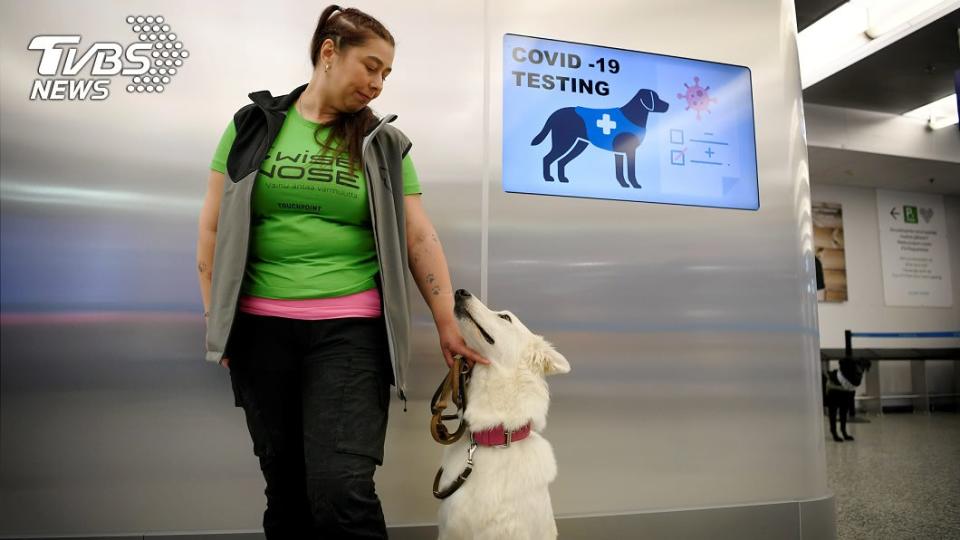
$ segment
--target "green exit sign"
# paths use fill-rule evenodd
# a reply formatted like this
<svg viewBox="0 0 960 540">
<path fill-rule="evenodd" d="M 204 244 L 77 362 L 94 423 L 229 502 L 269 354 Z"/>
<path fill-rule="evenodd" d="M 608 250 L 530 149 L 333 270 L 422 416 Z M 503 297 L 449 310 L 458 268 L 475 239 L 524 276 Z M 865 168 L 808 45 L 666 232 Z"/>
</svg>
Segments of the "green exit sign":
<svg viewBox="0 0 960 540">
<path fill-rule="evenodd" d="M 905 223 L 910 223 L 914 224 L 918 223 L 918 216 L 917 207 L 913 206 L 908 206 L 904 205 L 904 219 Z"/>
</svg>

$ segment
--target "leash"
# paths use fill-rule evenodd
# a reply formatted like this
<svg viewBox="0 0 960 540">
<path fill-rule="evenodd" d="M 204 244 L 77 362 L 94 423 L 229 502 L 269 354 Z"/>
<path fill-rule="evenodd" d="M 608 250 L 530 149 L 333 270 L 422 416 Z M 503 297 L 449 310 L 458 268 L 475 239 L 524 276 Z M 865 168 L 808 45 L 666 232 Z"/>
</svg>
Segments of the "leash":
<svg viewBox="0 0 960 540">
<path fill-rule="evenodd" d="M 467 405 L 466 394 L 466 386 L 469 381 L 472 368 L 460 355 L 456 355 L 448 373 L 435 392 L 431 400 L 431 409 L 432 415 L 430 429 L 434 440 L 441 444 L 448 445 L 452 444 L 461 438 L 467 427 L 466 420 L 462 417 Z M 472 472 L 473 464 L 473 457 L 477 447 L 476 442 L 472 441 L 469 448 L 466 467 L 450 485 L 442 491 L 438 489 L 443 470 L 442 466 L 435 476 L 433 484 L 433 495 L 439 499 L 447 498 L 459 489 Z M 446 420 L 452 420 L 459 418 L 460 422 L 456 430 L 451 433 L 443 423 Z M 448 404 L 448 397 L 457 409 L 455 414 L 442 414 Z"/>
<path fill-rule="evenodd" d="M 472 368 L 461 356 L 457 355 L 447 374 L 435 392 L 431 401 L 431 409 L 432 415 L 430 429 L 434 440 L 440 444 L 449 445 L 460 439 L 466 429 L 466 422 L 463 418 L 463 413 L 467 407 L 466 394 L 466 386 L 469 381 Z M 456 430 L 452 434 L 442 422 L 459 418 L 460 422 Z M 442 414 L 448 405 L 448 397 L 457 409 L 455 414 Z"/>
<path fill-rule="evenodd" d="M 433 493 L 436 498 L 440 499 L 444 499 L 448 497 L 458 490 L 463 484 L 472 471 L 473 465 L 473 457 L 477 447 L 477 443 L 472 443 L 468 450 L 467 464 L 464 470 L 458 476 L 448 487 L 441 491 L 438 490 L 440 479 L 443 473 L 443 467 L 440 468 L 435 477 L 433 485 Z"/>
<path fill-rule="evenodd" d="M 445 445 L 453 444 L 465 433 L 468 427 L 464 415 L 467 406 L 466 389 L 473 367 L 457 354 L 447 374 L 435 392 L 431 401 L 431 433 L 435 441 Z M 442 491 L 438 489 L 440 480 L 444 470 L 442 466 L 436 473 L 433 484 L 433 495 L 439 499 L 445 499 L 457 491 L 471 474 L 474 463 L 474 455 L 478 446 L 509 448 L 513 442 L 519 441 L 529 436 L 532 430 L 532 423 L 528 422 L 525 426 L 509 431 L 501 424 L 492 428 L 476 432 L 471 432 L 466 466 L 454 481 Z M 461 420 L 456 430 L 451 433 L 442 421 L 457 419 Z M 448 397 L 457 409 L 456 414 L 443 415 L 448 403 Z"/>
</svg>

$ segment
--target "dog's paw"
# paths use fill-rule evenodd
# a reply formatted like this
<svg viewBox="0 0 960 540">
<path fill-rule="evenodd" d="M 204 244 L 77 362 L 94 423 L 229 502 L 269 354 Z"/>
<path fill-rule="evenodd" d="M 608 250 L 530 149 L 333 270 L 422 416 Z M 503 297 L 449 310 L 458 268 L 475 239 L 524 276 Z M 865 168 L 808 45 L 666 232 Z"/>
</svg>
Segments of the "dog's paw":
<svg viewBox="0 0 960 540">
<path fill-rule="evenodd" d="M 848 434 L 844 433 L 843 435 L 843 439 L 846 440 L 852 441 L 855 440 L 854 437 Z"/>
<path fill-rule="evenodd" d="M 844 441 L 841 437 L 836 434 L 833 434 L 832 436 L 834 441 L 839 442 L 844 442 Z"/>
</svg>

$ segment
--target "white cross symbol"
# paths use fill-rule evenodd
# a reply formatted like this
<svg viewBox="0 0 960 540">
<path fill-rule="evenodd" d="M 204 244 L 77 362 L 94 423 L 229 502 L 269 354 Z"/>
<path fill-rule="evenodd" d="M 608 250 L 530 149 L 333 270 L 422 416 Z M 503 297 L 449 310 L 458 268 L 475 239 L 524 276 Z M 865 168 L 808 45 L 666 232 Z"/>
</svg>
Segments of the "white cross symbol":
<svg viewBox="0 0 960 540">
<path fill-rule="evenodd" d="M 601 128 L 604 135 L 609 135 L 612 130 L 616 128 L 617 124 L 611 120 L 609 114 L 603 114 L 601 119 L 596 122 L 597 127 Z"/>
</svg>

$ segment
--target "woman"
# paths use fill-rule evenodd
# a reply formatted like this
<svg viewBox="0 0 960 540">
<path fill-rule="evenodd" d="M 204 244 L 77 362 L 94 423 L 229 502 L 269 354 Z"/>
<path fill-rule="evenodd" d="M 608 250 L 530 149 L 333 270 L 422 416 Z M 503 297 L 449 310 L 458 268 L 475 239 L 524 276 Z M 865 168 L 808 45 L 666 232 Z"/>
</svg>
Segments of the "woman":
<svg viewBox="0 0 960 540">
<path fill-rule="evenodd" d="M 267 506 L 262 523 L 267 538 L 333 537 L 342 538 L 386 538 L 385 522 L 373 482 L 374 467 L 382 464 L 390 385 L 395 384 L 402 399 L 409 330 L 404 271 L 408 267 L 432 312 L 448 367 L 458 353 L 471 362 L 489 363 L 465 344 L 453 316 L 454 300 L 445 258 L 436 233 L 421 205 L 419 183 L 409 153 L 410 143 L 400 131 L 374 116 L 367 105 L 380 95 L 394 59 L 394 38 L 378 21 L 358 10 L 329 6 L 321 15 L 311 43 L 311 82 L 277 98 L 264 91 L 250 94 L 252 102 L 239 110 L 225 130 L 212 163 L 208 190 L 200 218 L 198 267 L 207 323 L 207 358 L 229 368 L 237 406 L 242 407 L 266 483 Z"/>
</svg>

